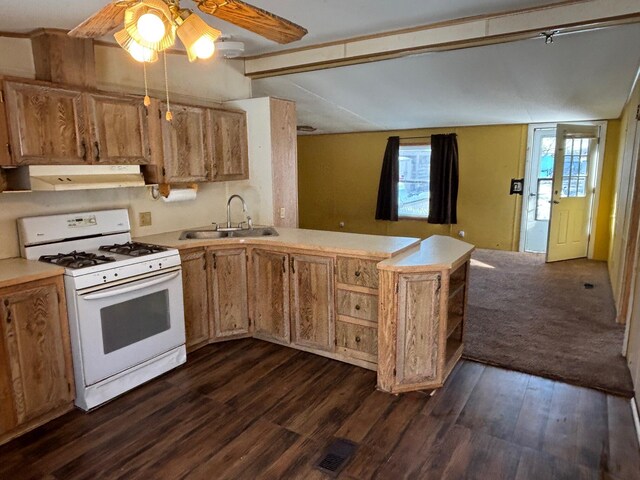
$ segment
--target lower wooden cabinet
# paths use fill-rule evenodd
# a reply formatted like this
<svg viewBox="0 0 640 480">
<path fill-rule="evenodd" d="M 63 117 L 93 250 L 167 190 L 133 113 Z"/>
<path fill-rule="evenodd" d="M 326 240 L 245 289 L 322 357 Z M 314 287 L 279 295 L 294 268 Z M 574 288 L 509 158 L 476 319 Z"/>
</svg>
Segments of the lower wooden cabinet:
<svg viewBox="0 0 640 480">
<path fill-rule="evenodd" d="M 248 334 L 250 329 L 248 309 L 247 266 L 247 254 L 245 249 L 214 249 L 208 251 L 208 275 L 210 314 L 211 323 L 210 327 L 211 335 L 216 339 L 222 339 L 228 337 Z"/>
<path fill-rule="evenodd" d="M 289 254 L 259 249 L 254 249 L 252 253 L 252 273 L 251 282 L 253 291 L 252 298 L 253 310 L 252 314 L 254 333 L 255 337 L 289 344 L 290 340 L 289 285 Z"/>
<path fill-rule="evenodd" d="M 208 343 L 210 337 L 209 324 L 209 312 L 206 257 L 204 249 L 181 250 L 184 305 L 186 344 L 188 352 Z"/>
<path fill-rule="evenodd" d="M 412 273 L 407 273 L 384 269 L 380 271 L 381 289 L 378 364 L 378 389 L 393 393 L 441 387 L 462 355 L 470 258 L 473 249 L 469 248 L 452 267 Z"/>
<path fill-rule="evenodd" d="M 324 350 L 333 350 L 335 342 L 335 315 L 334 272 L 333 257 L 303 255 L 291 255 L 291 306 L 292 342 L 298 345 Z"/>
<path fill-rule="evenodd" d="M 67 317 L 63 286 L 61 276 L 0 289 L 0 444 L 45 422 L 73 408 L 74 393 L 73 375 Z"/>
<path fill-rule="evenodd" d="M 248 310 L 247 269 L 247 256 L 246 249 L 211 248 L 206 250 L 202 248 L 181 250 L 183 274 L 183 290 L 185 321 L 186 345 L 189 352 L 217 340 L 246 336 L 250 333 L 250 326 Z"/>
<path fill-rule="evenodd" d="M 411 385 L 436 381 L 438 373 L 440 314 L 440 297 L 441 277 L 440 273 L 416 275 L 400 275 L 398 285 L 398 313 L 397 317 L 398 325 L 396 383 L 400 385 Z"/>
</svg>

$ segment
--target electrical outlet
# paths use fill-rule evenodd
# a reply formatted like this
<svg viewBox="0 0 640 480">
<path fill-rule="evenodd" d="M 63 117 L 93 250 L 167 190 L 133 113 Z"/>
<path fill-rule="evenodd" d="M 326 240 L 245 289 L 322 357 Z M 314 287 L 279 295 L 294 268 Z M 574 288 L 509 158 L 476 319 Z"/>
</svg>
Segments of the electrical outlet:
<svg viewBox="0 0 640 480">
<path fill-rule="evenodd" d="M 339 227 L 342 228 L 346 227 L 345 226 L 345 222 L 344 221 L 340 221 L 339 223 Z"/>
<path fill-rule="evenodd" d="M 143 227 L 152 225 L 152 217 L 151 212 L 140 212 L 139 215 L 139 226 Z"/>
<path fill-rule="evenodd" d="M 281 207 L 280 210 L 280 217 L 281 219 L 285 219 L 286 215 L 286 211 L 285 207 Z"/>
<path fill-rule="evenodd" d="M 460 230 L 459 232 L 458 230 L 458 235 L 460 238 L 464 238 L 465 236 L 465 232 L 464 230 Z"/>
</svg>

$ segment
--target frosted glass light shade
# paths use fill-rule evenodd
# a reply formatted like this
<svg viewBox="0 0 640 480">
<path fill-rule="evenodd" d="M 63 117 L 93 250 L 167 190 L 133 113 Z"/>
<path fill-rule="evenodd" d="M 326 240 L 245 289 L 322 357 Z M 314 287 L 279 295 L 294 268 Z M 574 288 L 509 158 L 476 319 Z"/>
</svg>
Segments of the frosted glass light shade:
<svg viewBox="0 0 640 480">
<path fill-rule="evenodd" d="M 158 60 L 158 56 L 157 52 L 140 44 L 133 39 L 124 28 L 113 35 L 118 44 L 132 56 L 136 61 L 141 62 L 153 63 Z"/>
<path fill-rule="evenodd" d="M 210 26 L 196 14 L 191 13 L 177 29 L 177 34 L 184 45 L 186 49 L 189 61 L 192 62 L 199 58 L 204 59 L 210 58 L 214 54 L 215 48 L 215 40 L 221 35 L 220 31 Z"/>
<path fill-rule="evenodd" d="M 164 24 L 161 19 L 157 14 L 150 11 L 140 16 L 137 22 L 137 28 L 142 38 L 149 42 L 158 42 L 163 38 L 166 32 Z"/>
<path fill-rule="evenodd" d="M 142 0 L 142 1 L 128 8 L 125 12 L 124 26 L 129 35 L 139 44 L 143 46 L 159 52 L 174 45 L 175 41 L 175 28 L 171 12 L 165 2 L 161 0 Z M 162 23 L 164 30 L 163 35 L 157 35 L 160 31 L 158 21 Z"/>
</svg>

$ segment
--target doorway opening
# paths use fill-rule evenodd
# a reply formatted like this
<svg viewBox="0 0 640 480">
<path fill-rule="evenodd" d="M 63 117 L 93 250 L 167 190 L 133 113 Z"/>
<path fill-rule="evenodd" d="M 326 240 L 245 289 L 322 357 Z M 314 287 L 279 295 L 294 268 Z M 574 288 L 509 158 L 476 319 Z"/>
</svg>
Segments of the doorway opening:
<svg viewBox="0 0 640 480">
<path fill-rule="evenodd" d="M 595 214 L 597 210 L 604 142 L 599 142 L 606 132 L 606 122 L 594 122 L 590 124 L 541 124 L 529 126 L 527 157 L 523 198 L 520 243 L 520 251 L 545 254 L 547 262 L 587 257 L 592 258 L 593 250 L 592 233 L 595 223 Z"/>
</svg>

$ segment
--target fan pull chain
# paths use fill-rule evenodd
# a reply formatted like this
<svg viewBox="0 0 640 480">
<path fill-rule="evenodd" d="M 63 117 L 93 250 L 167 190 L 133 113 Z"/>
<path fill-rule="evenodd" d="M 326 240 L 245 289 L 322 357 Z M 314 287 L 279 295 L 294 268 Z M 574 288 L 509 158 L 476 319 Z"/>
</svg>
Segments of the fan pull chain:
<svg viewBox="0 0 640 480">
<path fill-rule="evenodd" d="M 168 82 L 167 63 L 167 55 L 166 50 L 164 53 L 163 51 L 164 67 L 165 86 L 167 110 L 165 118 L 169 123 L 173 117 L 171 110 L 169 96 Z"/>
<path fill-rule="evenodd" d="M 150 96 L 149 98 L 148 91 L 147 71 L 146 64 L 148 62 L 143 62 L 144 85 L 145 90 L 144 103 L 145 107 L 149 107 L 151 103 Z"/>
</svg>

